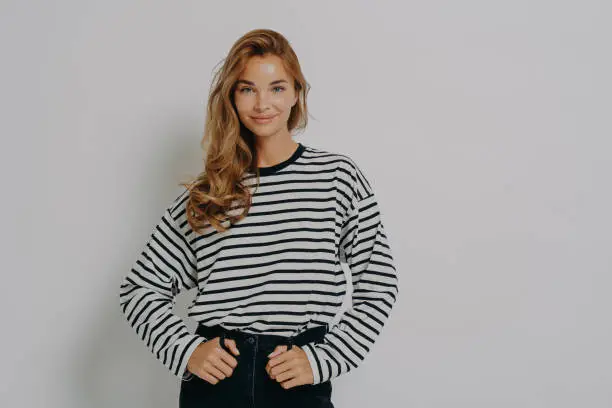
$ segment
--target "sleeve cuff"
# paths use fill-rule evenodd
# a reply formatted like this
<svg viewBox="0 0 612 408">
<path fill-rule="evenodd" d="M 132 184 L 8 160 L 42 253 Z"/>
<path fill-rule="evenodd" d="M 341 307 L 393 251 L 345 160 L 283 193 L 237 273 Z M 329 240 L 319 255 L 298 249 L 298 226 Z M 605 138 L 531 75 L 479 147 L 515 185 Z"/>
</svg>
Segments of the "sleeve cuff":
<svg viewBox="0 0 612 408">
<path fill-rule="evenodd" d="M 182 381 L 188 381 L 193 378 L 194 374 L 187 370 L 187 366 L 189 359 L 195 350 L 202 342 L 207 341 L 205 337 L 194 334 L 192 335 L 193 339 L 189 344 L 189 345 L 184 351 L 184 356 L 181 364 L 178 368 L 177 373 L 179 374 Z"/>
<path fill-rule="evenodd" d="M 316 354 L 315 347 L 313 343 L 308 343 L 301 347 L 306 354 L 306 355 L 311 367 L 313 375 L 313 385 L 321 383 L 323 379 L 321 375 L 321 367 L 319 359 Z"/>
</svg>

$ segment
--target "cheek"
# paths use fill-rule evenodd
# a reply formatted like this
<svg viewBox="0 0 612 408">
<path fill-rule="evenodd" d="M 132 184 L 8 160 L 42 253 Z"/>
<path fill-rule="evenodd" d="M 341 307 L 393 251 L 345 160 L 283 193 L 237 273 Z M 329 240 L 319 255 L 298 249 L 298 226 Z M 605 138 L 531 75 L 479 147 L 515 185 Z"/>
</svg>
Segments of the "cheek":
<svg viewBox="0 0 612 408">
<path fill-rule="evenodd" d="M 249 110 L 250 108 L 250 104 L 249 104 L 247 99 L 241 97 L 235 96 L 234 101 L 235 105 L 238 112 L 245 112 Z"/>
<path fill-rule="evenodd" d="M 286 112 L 290 111 L 292 107 L 293 97 L 289 96 L 279 96 L 277 100 L 277 106 L 281 109 Z"/>
</svg>

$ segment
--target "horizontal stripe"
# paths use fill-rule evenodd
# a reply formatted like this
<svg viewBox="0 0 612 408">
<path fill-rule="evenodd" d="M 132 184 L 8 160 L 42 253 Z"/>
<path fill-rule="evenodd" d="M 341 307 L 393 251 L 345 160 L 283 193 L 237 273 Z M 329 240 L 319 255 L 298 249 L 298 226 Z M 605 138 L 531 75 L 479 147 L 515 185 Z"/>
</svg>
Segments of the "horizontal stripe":
<svg viewBox="0 0 612 408">
<path fill-rule="evenodd" d="M 266 168 L 260 176 L 260 186 L 255 188 L 255 176 L 246 172 L 242 182 L 252 190 L 252 205 L 247 216 L 221 234 L 211 227 L 197 233 L 192 230 L 186 219 L 186 203 L 189 197 L 186 188 L 167 208 L 120 285 L 120 306 L 126 320 L 157 359 L 179 378 L 188 379 L 193 375 L 185 369 L 190 356 L 201 342 L 209 340 L 188 330 L 184 321 L 172 312 L 176 295 L 185 290 L 198 289 L 187 311 L 189 317 L 205 325 L 219 325 L 249 333 L 291 336 L 315 326 L 331 322 L 342 306 L 347 284 L 340 262 L 346 262 L 351 272 L 353 288 L 352 305 L 320 343 L 308 343 L 303 348 L 313 370 L 314 384 L 329 380 L 358 367 L 371 349 L 389 316 L 398 294 L 398 278 L 373 187 L 351 157 L 301 145 L 286 163 Z M 241 212 L 241 207 L 233 207 L 230 212 Z"/>
</svg>

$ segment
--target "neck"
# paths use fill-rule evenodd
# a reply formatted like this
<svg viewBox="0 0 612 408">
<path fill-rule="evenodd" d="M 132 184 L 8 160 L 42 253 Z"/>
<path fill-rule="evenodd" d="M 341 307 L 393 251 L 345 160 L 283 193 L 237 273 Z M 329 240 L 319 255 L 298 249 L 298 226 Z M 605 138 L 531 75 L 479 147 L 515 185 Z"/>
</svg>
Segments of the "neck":
<svg viewBox="0 0 612 408">
<path fill-rule="evenodd" d="M 293 154 L 298 145 L 298 143 L 293 140 L 290 133 L 284 135 L 265 137 L 256 137 L 255 147 L 257 159 L 257 167 L 266 167 L 274 165 L 287 159 Z"/>
</svg>

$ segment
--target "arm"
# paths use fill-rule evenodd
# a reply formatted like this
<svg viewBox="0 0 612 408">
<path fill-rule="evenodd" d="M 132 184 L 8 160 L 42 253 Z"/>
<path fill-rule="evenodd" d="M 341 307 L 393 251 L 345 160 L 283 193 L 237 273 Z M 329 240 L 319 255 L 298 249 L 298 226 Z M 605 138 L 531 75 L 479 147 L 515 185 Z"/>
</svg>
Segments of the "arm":
<svg viewBox="0 0 612 408">
<path fill-rule="evenodd" d="M 314 384 L 321 383 L 348 372 L 363 361 L 379 335 L 389 315 L 398 294 L 398 279 L 390 247 L 388 243 L 375 195 L 369 184 L 361 172 L 357 168 L 357 174 L 354 178 L 356 184 L 352 200 L 341 230 L 339 253 L 340 259 L 348 264 L 351 272 L 353 287 L 353 305 L 343 315 L 339 322 L 326 335 L 322 343 L 310 342 L 303 347 L 313 370 Z"/>
<path fill-rule="evenodd" d="M 166 209 L 163 215 L 131 269 L 121 282 L 119 299 L 122 312 L 127 321 L 154 356 L 176 376 L 184 380 L 191 379 L 192 374 L 186 369 L 188 359 L 199 344 L 206 340 L 204 337 L 190 333 L 181 318 L 173 313 L 176 295 L 183 290 L 187 290 L 197 286 L 197 271 L 195 254 L 189 244 L 183 230 L 171 214 L 170 209 Z"/>
</svg>

